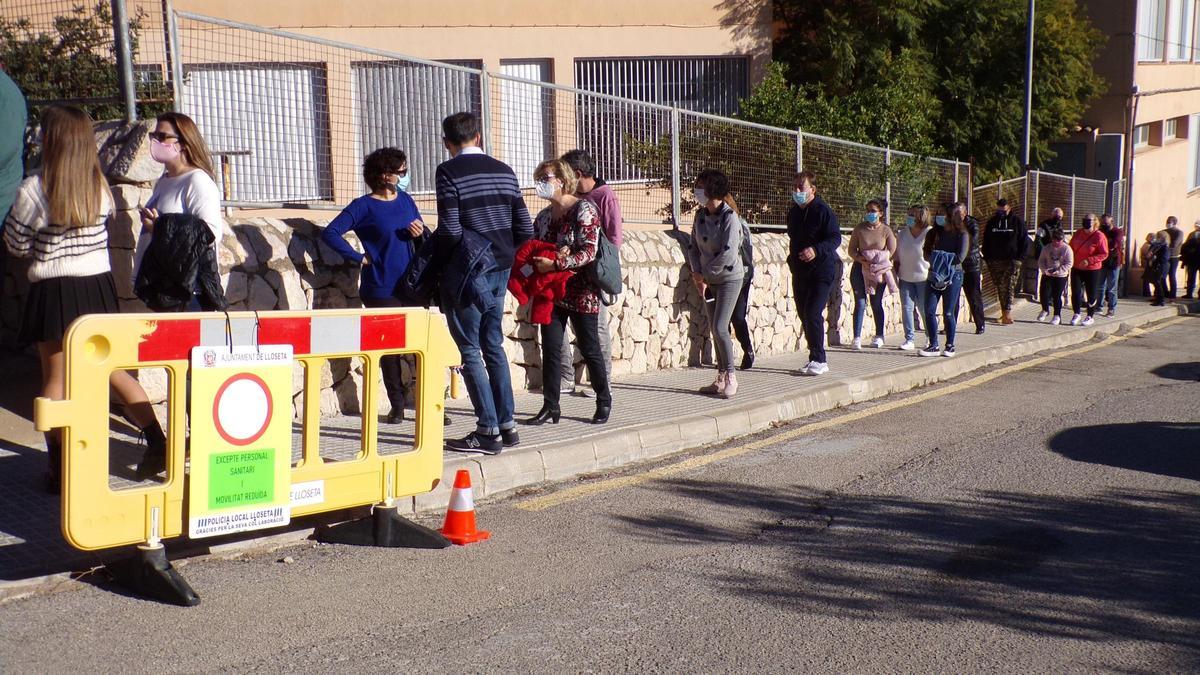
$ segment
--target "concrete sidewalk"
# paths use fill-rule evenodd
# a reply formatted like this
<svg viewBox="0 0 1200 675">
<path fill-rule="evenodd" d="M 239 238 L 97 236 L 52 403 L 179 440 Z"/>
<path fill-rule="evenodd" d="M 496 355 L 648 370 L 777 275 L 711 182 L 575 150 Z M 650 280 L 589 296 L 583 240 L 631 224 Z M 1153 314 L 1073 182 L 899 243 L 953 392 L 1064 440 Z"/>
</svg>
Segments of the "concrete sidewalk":
<svg viewBox="0 0 1200 675">
<path fill-rule="evenodd" d="M 973 326 L 961 325 L 955 358 L 925 358 L 895 349 L 900 340 L 893 336 L 885 349 L 833 347 L 829 349 L 830 374 L 816 378 L 796 375 L 806 360 L 803 354 L 759 358 L 753 371 L 737 373 L 741 389 L 735 399 L 725 400 L 696 393 L 715 377 L 712 368 L 693 368 L 620 378 L 613 386 L 614 408 L 608 425 L 590 425 L 595 399 L 564 395 L 561 424 L 519 428 L 523 443 L 494 457 L 446 452 L 444 480 L 436 491 L 401 501 L 401 512 L 416 513 L 444 509 L 456 470 L 470 470 L 476 499 L 501 495 L 515 489 L 617 467 L 756 432 L 778 423 L 938 382 L 1019 357 L 1078 344 L 1121 330 L 1177 316 L 1188 309 L 1183 304 L 1154 309 L 1140 299 L 1123 302 L 1117 319 L 1100 319 L 1090 328 L 1036 324 L 1037 307 L 1027 304 L 1016 311 L 1017 324 L 1009 326 L 989 325 L 985 336 L 974 335 Z M 26 587 L 33 578 L 88 569 L 100 563 L 100 557 L 67 546 L 59 530 L 59 500 L 42 492 L 40 479 L 44 466 L 44 446 L 24 431 L 0 441 L 0 599 Z M 314 521 L 297 522 L 285 532 L 212 543 L 167 542 L 174 553 L 253 548 L 308 537 Z M 357 453 L 359 417 L 322 420 L 321 455 L 346 460 Z M 132 436 L 117 434 L 114 445 L 112 488 L 134 487 L 130 468 L 140 453 Z M 454 423 L 445 429 L 447 438 L 462 436 L 475 428 L 467 400 L 447 402 Z M 412 421 L 399 425 L 381 425 L 380 445 L 397 451 L 412 443 Z M 541 406 L 541 394 L 523 394 L 516 397 L 517 419 L 533 416 Z"/>
</svg>

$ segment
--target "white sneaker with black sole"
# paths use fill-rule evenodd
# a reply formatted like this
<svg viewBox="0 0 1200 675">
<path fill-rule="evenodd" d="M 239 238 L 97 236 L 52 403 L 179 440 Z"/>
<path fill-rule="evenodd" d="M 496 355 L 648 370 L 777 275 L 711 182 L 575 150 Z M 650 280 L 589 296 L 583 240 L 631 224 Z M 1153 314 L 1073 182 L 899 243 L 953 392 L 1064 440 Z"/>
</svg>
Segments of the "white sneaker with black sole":
<svg viewBox="0 0 1200 675">
<path fill-rule="evenodd" d="M 884 338 L 881 336 L 877 336 L 872 339 L 871 346 L 874 348 L 881 348 L 884 346 L 885 342 Z"/>
</svg>

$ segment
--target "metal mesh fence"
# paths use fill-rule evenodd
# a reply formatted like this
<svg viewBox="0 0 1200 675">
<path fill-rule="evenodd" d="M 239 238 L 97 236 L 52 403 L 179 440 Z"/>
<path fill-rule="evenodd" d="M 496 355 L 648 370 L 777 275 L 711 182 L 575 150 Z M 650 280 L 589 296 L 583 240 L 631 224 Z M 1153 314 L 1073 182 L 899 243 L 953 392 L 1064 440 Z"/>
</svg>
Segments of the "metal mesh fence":
<svg viewBox="0 0 1200 675">
<path fill-rule="evenodd" d="M 957 201 L 959 197 L 959 166 L 957 162 L 919 157 L 911 154 L 893 151 L 890 155 L 890 161 L 887 172 L 890 185 L 890 208 L 894 220 L 898 220 L 895 214 L 903 214 L 910 206 L 926 206 L 935 210 L 945 204 Z"/>
<path fill-rule="evenodd" d="M 1098 218 L 1107 211 L 1107 182 L 1080 178 L 1075 180 L 1075 185 L 1073 205 L 1074 217 L 1072 224 L 1072 229 L 1080 227 L 1084 217 L 1092 213 Z"/>
<path fill-rule="evenodd" d="M 868 200 L 886 197 L 887 189 L 886 170 L 887 150 L 810 134 L 804 134 L 801 146 L 801 167 L 815 173 L 818 192 L 838 215 L 843 227 L 852 227 L 858 223 Z"/>
<path fill-rule="evenodd" d="M 132 87 L 140 115 L 148 115 L 171 108 L 171 97 L 164 3 L 159 0 L 0 0 L 0 58 L 25 94 L 35 119 L 42 107 L 55 103 L 68 103 L 85 107 L 97 120 L 124 117 L 121 70 L 118 66 L 119 47 L 115 39 L 114 9 L 122 8 L 129 21 L 128 40 L 132 61 Z"/>
</svg>

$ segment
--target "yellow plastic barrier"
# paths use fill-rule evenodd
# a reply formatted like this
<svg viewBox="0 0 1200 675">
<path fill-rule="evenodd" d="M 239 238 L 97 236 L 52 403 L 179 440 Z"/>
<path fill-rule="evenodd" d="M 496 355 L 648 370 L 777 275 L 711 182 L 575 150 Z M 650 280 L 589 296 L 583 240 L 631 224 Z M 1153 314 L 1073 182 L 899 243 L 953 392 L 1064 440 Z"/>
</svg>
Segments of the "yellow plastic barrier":
<svg viewBox="0 0 1200 675">
<path fill-rule="evenodd" d="M 63 533 L 72 545 L 85 551 L 146 542 L 155 547 L 158 541 L 186 533 L 185 496 L 186 410 L 189 363 L 193 346 L 230 350 L 231 345 L 290 345 L 296 361 L 304 363 L 303 459 L 289 472 L 293 493 L 290 511 L 292 517 L 373 504 L 392 506 L 392 500 L 433 490 L 442 476 L 444 376 L 447 367 L 460 365 L 460 356 L 441 314 L 419 309 L 349 309 L 310 311 L 90 315 L 73 322 L 64 340 L 66 381 L 65 400 L 36 399 L 34 413 L 37 430 L 62 429 L 64 454 Z M 168 481 L 134 489 L 114 490 L 109 486 L 109 375 L 117 369 L 165 367 L 169 375 L 167 435 Z M 363 357 L 364 385 L 361 450 L 355 460 L 331 461 L 320 457 L 320 382 L 323 363 L 332 358 Z M 377 445 L 377 398 L 381 356 L 398 353 L 417 354 L 416 442 L 412 451 L 380 457 Z"/>
</svg>

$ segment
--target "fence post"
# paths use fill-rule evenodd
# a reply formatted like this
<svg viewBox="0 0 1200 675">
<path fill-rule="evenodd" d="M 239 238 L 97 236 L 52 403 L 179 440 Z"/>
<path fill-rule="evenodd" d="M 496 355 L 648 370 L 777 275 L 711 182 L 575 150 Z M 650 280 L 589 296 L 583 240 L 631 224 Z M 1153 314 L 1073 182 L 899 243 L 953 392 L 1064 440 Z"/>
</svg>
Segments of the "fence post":
<svg viewBox="0 0 1200 675">
<path fill-rule="evenodd" d="M 960 163 L 956 158 L 955 163 L 955 167 L 953 183 L 954 199 L 956 203 L 960 201 L 960 187 L 959 183 Z"/>
<path fill-rule="evenodd" d="M 680 143 L 681 121 L 679 108 L 672 107 L 671 112 L 671 177 L 673 229 L 678 230 L 681 222 L 681 192 L 680 187 L 681 177 L 680 154 Z"/>
<path fill-rule="evenodd" d="M 172 0 L 163 0 L 163 11 L 166 23 L 167 57 L 170 70 L 172 93 L 172 111 L 181 113 L 183 109 L 182 99 L 183 89 L 183 69 L 178 32 L 178 18 L 173 9 Z"/>
<path fill-rule="evenodd" d="M 801 127 L 797 127 L 796 131 L 797 135 L 796 148 L 796 172 L 798 173 L 803 170 L 803 133 Z"/>
<path fill-rule="evenodd" d="M 129 23 L 127 9 L 125 0 L 111 0 L 114 41 L 121 95 L 124 101 L 126 122 L 131 123 L 137 120 L 136 101 L 136 91 L 133 74 L 131 46 L 129 36 Z"/>
<path fill-rule="evenodd" d="M 1071 180 L 1070 201 L 1070 217 L 1069 222 L 1071 231 L 1075 230 L 1075 222 L 1076 186 L 1076 177 L 1072 176 Z"/>
<path fill-rule="evenodd" d="M 885 151 L 885 163 L 884 167 L 885 189 L 885 193 L 884 198 L 885 202 L 884 217 L 885 221 L 891 224 L 890 212 L 891 208 L 891 178 L 890 171 L 892 152 L 889 145 Z"/>
<path fill-rule="evenodd" d="M 485 62 L 481 67 L 480 79 L 481 99 L 481 111 L 483 131 L 481 137 L 484 152 L 494 156 L 494 146 L 491 137 L 493 131 L 491 103 L 490 75 Z"/>
<path fill-rule="evenodd" d="M 1034 194 L 1035 194 L 1033 215 L 1036 222 L 1040 217 L 1040 171 L 1031 172 L 1034 177 Z M 1029 224 L 1028 219 L 1026 224 Z"/>
</svg>

